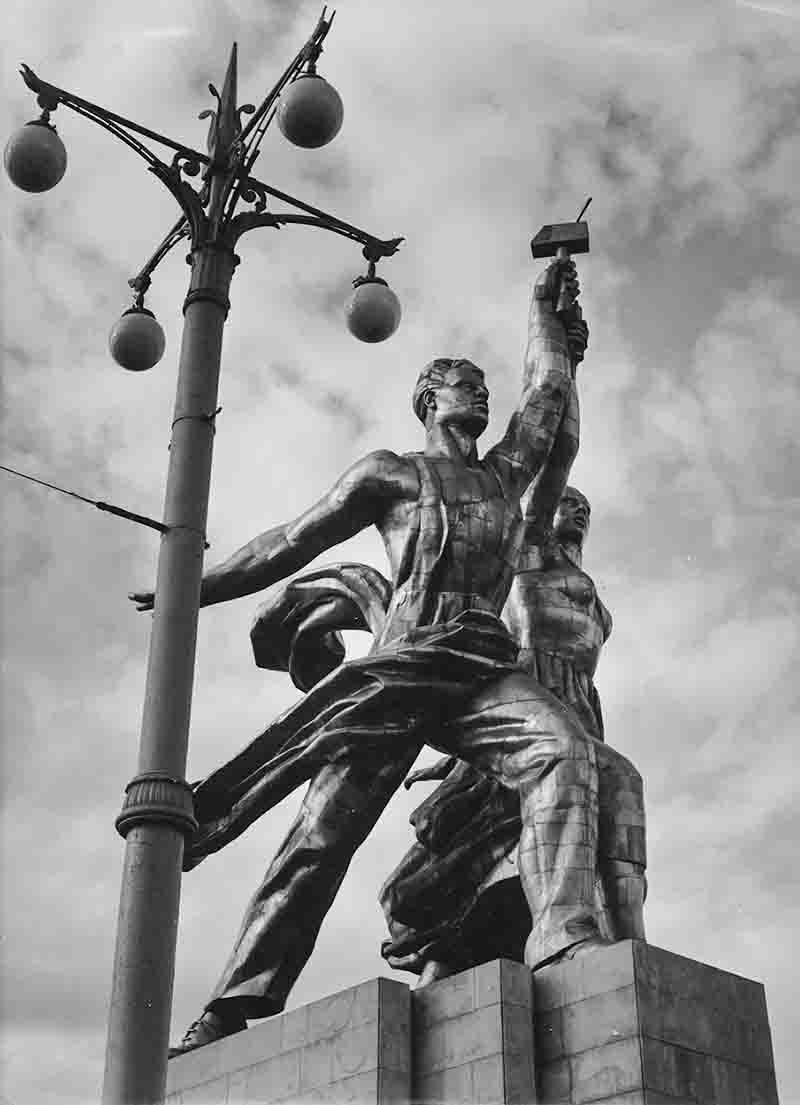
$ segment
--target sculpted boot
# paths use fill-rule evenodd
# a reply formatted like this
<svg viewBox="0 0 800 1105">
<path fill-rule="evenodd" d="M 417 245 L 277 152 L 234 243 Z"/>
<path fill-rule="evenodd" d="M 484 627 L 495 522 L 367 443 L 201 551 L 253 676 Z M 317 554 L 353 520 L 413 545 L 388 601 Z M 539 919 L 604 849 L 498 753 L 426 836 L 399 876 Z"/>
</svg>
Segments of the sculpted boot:
<svg viewBox="0 0 800 1105">
<path fill-rule="evenodd" d="M 170 1048 L 168 1054 L 170 1059 L 196 1049 L 245 1029 L 247 1025 L 245 1018 L 239 1013 L 226 1011 L 218 1012 L 208 1009 L 196 1020 L 189 1026 L 180 1044 L 175 1047 Z"/>
<path fill-rule="evenodd" d="M 414 988 L 415 990 L 421 989 L 434 982 L 448 977 L 455 973 L 456 969 L 443 962 L 436 960 L 428 960 L 425 965 Z"/>
<path fill-rule="evenodd" d="M 606 900 L 615 940 L 636 939 L 646 940 L 644 927 L 643 908 L 647 888 L 644 864 L 623 860 L 606 860 L 603 861 L 602 877 Z"/>
</svg>

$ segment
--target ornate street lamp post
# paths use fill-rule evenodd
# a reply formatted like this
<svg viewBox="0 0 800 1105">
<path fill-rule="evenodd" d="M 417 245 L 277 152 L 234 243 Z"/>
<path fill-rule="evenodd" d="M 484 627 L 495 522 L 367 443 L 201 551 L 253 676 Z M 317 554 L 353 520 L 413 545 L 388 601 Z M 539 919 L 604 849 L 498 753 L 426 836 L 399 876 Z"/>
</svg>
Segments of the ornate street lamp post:
<svg viewBox="0 0 800 1105">
<path fill-rule="evenodd" d="M 339 95 L 315 71 L 333 16 L 323 12 L 314 32 L 259 107 L 237 105 L 237 57 L 234 45 L 221 94 L 209 86 L 217 102 L 211 118 L 205 155 L 41 80 L 28 66 L 21 67 L 24 81 L 37 95 L 42 117 L 18 131 L 6 146 L 5 165 L 14 183 L 31 192 L 45 191 L 60 180 L 66 168 L 66 153 L 49 115 L 61 104 L 96 122 L 139 153 L 180 204 L 182 216 L 131 283 L 135 302 L 113 328 L 109 344 L 116 361 L 132 371 L 152 367 L 164 351 L 163 331 L 143 303 L 152 272 L 168 251 L 184 237 L 190 240 L 191 279 L 184 307 L 184 324 L 171 443 L 137 775 L 129 782 L 117 827 L 126 840 L 103 1094 L 104 1105 L 159 1102 L 164 1096 L 184 836 L 195 828 L 191 790 L 184 779 L 222 337 L 231 280 L 239 259 L 234 252 L 239 237 L 250 229 L 298 223 L 320 227 L 361 243 L 369 268 L 359 280 L 347 309 L 348 327 L 361 340 L 380 341 L 395 330 L 401 313 L 395 295 L 375 273 L 376 262 L 395 253 L 402 239 L 382 240 L 259 181 L 250 175 L 266 130 L 275 115 L 284 134 L 299 146 L 318 147 L 333 138 L 342 121 Z M 156 156 L 140 139 L 144 138 L 173 150 L 170 163 Z M 268 210 L 272 198 L 289 205 L 293 212 Z M 200 188 L 189 184 L 190 177 L 200 177 Z M 245 127 L 241 115 L 252 115 Z"/>
</svg>

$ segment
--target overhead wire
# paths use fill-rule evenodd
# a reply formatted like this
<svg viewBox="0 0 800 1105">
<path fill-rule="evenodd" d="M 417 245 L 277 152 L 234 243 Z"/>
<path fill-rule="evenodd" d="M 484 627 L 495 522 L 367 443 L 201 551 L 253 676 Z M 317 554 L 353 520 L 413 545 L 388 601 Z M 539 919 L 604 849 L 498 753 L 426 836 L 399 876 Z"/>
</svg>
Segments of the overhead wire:
<svg viewBox="0 0 800 1105">
<path fill-rule="evenodd" d="M 100 510 L 151 528 L 163 533 L 167 532 L 169 528 L 164 523 L 107 502 L 90 498 L 79 493 L 22 472 L 5 465 L 0 465 L 1 470 L 94 506 Z"/>
</svg>

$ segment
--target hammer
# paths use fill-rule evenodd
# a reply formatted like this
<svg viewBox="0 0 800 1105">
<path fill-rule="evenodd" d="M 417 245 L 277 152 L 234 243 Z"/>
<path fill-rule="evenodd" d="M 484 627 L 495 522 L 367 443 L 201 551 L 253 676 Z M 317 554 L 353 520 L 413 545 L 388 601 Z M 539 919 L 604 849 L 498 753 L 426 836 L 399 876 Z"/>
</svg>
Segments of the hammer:
<svg viewBox="0 0 800 1105">
<path fill-rule="evenodd" d="M 545 225 L 531 241 L 531 249 L 533 258 L 555 257 L 559 260 L 568 260 L 572 254 L 589 252 L 589 234 L 588 223 L 581 220 L 591 201 L 590 196 L 581 210 L 577 220 L 573 223 Z M 558 314 L 574 305 L 574 301 L 562 284 L 556 309 Z"/>
</svg>

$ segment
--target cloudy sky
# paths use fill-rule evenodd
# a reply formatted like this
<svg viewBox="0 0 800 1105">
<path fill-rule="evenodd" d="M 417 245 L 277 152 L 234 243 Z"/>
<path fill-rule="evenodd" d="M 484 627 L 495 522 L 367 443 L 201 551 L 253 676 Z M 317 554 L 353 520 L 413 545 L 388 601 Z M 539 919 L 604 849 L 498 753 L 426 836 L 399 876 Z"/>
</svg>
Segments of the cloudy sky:
<svg viewBox="0 0 800 1105">
<path fill-rule="evenodd" d="M 209 531 L 213 561 L 310 502 L 355 458 L 375 448 L 418 449 L 421 437 L 408 400 L 418 368 L 433 355 L 466 355 L 485 367 L 495 404 L 486 443 L 499 434 L 516 394 L 532 268 L 528 240 L 543 223 L 572 219 L 591 194 L 592 253 L 579 265 L 592 343 L 582 372 L 583 440 L 572 478 L 594 504 L 586 563 L 616 621 L 598 676 L 610 741 L 634 760 L 646 778 L 650 849 L 649 939 L 654 944 L 766 983 L 782 1102 L 800 1102 L 797 1026 L 797 825 L 798 608 L 800 259 L 799 6 L 796 0 L 561 0 L 500 0 L 496 3 L 342 0 L 321 68 L 344 97 L 345 128 L 324 151 L 297 151 L 271 133 L 259 163 L 261 178 L 383 236 L 406 235 L 403 251 L 382 267 L 405 306 L 401 330 L 383 346 L 360 345 L 345 332 L 340 308 L 362 263 L 355 245 L 302 227 L 254 233 L 243 243 L 225 342 Z M 155 579 L 156 535 L 4 474 L 3 698 L 6 780 L 2 835 L 6 1022 L 0 1093 L 5 1104 L 95 1101 L 99 1089 L 123 846 L 112 825 L 135 764 L 150 617 L 134 613 L 125 594 Z M 55 117 L 71 162 L 58 189 L 36 198 L 3 184 L 5 434 L 0 462 L 151 516 L 160 513 L 186 272 L 181 247 L 158 270 L 149 302 L 167 330 L 167 356 L 150 374 L 127 374 L 109 361 L 105 336 L 128 299 L 126 283 L 176 217 L 175 203 L 133 154 L 64 108 Z M 287 0 L 20 1 L 6 10 L 0 110 L 5 134 L 34 115 L 32 98 L 13 71 L 22 59 L 51 81 L 202 148 L 208 79 L 221 81 L 231 41 L 240 42 L 240 97 L 258 101 L 313 27 L 319 4 Z M 202 613 L 188 775 L 196 779 L 233 753 L 297 695 L 286 677 L 257 671 L 248 647 L 255 597 Z M 172 1035 L 199 1013 L 233 938 L 243 908 L 298 801 L 293 798 L 184 880 Z M 423 792 L 397 797 L 356 859 L 292 1000 L 296 1005 L 383 972 L 377 886 L 411 839 L 406 816 Z M 336 555 L 385 566 L 377 537 L 367 534 Z"/>
</svg>

